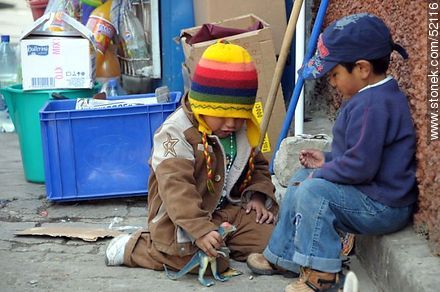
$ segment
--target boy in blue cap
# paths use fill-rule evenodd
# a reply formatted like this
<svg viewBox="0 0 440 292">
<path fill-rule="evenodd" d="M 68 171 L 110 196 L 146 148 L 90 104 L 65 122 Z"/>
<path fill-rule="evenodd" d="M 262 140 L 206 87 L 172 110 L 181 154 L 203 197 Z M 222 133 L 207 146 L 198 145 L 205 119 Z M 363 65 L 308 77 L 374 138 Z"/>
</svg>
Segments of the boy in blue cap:
<svg viewBox="0 0 440 292">
<path fill-rule="evenodd" d="M 417 198 L 415 150 L 416 146 L 416 136 L 406 96 L 400 91 L 396 80 L 386 75 L 392 50 L 397 50 L 406 60 L 407 54 L 403 48 L 393 42 L 389 30 L 382 20 L 371 14 L 363 13 L 347 16 L 333 23 L 320 35 L 316 53 L 298 72 L 306 79 L 318 78 L 327 74 L 330 84 L 343 95 L 343 103 L 333 128 L 333 139 L 331 152 L 323 152 L 313 149 L 307 149 L 300 152 L 299 159 L 304 168 L 294 175 L 291 180 L 281 208 L 279 218 L 268 245 L 262 254 L 251 254 L 246 262 L 252 271 L 259 274 L 269 274 L 280 273 L 283 269 L 301 273 L 299 280 L 287 286 L 285 291 L 324 291 L 338 286 L 342 263 L 340 258 L 341 246 L 338 230 L 358 234 L 384 234 L 394 232 L 404 227 L 410 221 Z"/>
</svg>

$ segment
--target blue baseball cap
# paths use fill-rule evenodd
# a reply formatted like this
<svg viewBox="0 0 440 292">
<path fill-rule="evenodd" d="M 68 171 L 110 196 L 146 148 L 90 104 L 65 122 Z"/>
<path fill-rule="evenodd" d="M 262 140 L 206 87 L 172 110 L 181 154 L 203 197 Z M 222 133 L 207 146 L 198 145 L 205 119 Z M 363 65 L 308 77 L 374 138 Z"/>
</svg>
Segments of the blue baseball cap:
<svg viewBox="0 0 440 292">
<path fill-rule="evenodd" d="M 315 79 L 323 76 L 339 63 L 346 63 L 355 62 L 359 60 L 375 60 L 387 56 L 394 50 L 400 53 L 404 59 L 408 59 L 408 55 L 404 48 L 393 42 L 389 29 L 382 20 L 373 14 L 363 13 L 359 13 L 346 16 L 330 24 L 318 38 L 317 48 L 314 56 L 298 70 L 298 74 L 305 79 Z"/>
</svg>

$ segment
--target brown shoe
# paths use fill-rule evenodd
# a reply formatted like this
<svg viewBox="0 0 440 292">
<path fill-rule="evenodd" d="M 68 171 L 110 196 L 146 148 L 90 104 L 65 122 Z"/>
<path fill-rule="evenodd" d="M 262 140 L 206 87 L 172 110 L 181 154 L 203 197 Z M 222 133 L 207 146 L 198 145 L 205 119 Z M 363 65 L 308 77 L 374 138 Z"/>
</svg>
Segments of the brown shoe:
<svg viewBox="0 0 440 292">
<path fill-rule="evenodd" d="M 290 284 L 285 288 L 285 292 L 314 292 L 325 291 L 331 288 L 335 288 L 339 282 L 339 278 L 338 274 L 322 272 L 314 270 L 307 268 L 302 268 L 300 277 L 297 281 Z"/>
<path fill-rule="evenodd" d="M 287 277 L 297 277 L 300 275 L 298 274 L 293 272 L 282 268 L 271 263 L 262 255 L 264 254 L 257 253 L 253 253 L 248 256 L 247 261 L 247 265 L 252 272 L 256 274 L 263 275 L 270 275 L 279 274 L 283 275 Z"/>
<path fill-rule="evenodd" d="M 355 243 L 355 234 L 349 233 L 345 233 L 341 238 L 342 247 L 341 251 L 341 255 L 346 256 L 348 256 L 352 254 L 352 251 L 354 254 L 354 250 L 353 250 Z"/>
</svg>

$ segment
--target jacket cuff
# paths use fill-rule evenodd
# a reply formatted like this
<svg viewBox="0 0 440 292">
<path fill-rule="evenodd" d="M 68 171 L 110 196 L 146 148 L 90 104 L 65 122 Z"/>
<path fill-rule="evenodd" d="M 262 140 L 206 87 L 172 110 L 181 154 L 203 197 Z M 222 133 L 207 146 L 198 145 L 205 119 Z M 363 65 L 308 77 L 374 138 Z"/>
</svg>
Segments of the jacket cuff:
<svg viewBox="0 0 440 292">
<path fill-rule="evenodd" d="M 328 162 L 332 160 L 332 153 L 330 152 L 323 152 L 324 154 L 325 162 Z"/>
<path fill-rule="evenodd" d="M 312 174 L 312 178 L 322 178 L 322 171 L 321 169 L 317 169 L 313 171 Z"/>
<path fill-rule="evenodd" d="M 195 226 L 192 226 L 191 230 L 186 230 L 191 238 L 192 241 L 194 242 L 201 237 L 212 231 L 216 231 L 218 230 L 218 226 L 217 226 L 213 223 L 209 221 L 210 222 L 205 222 L 200 228 L 196 227 L 197 223 Z"/>
</svg>

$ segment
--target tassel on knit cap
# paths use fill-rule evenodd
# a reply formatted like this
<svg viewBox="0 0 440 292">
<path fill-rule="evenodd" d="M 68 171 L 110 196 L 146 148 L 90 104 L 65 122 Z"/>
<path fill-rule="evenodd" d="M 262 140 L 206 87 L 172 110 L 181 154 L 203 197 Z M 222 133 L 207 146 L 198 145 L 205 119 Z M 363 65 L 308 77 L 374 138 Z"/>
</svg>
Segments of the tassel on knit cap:
<svg viewBox="0 0 440 292">
<path fill-rule="evenodd" d="M 247 171 L 246 178 L 240 189 L 244 189 L 251 179 L 254 167 L 253 160 L 255 149 L 258 145 L 260 138 L 260 127 L 258 122 L 252 112 L 255 102 L 258 85 L 258 77 L 255 65 L 250 55 L 245 49 L 240 46 L 228 43 L 227 41 L 222 40 L 208 47 L 205 51 L 196 67 L 188 97 L 191 108 L 196 119 L 199 123 L 198 129 L 203 135 L 202 142 L 205 149 L 204 153 L 207 163 L 208 180 L 207 185 L 210 192 L 214 192 L 212 179 L 214 175 L 211 166 L 211 159 L 208 151 L 208 144 L 207 137 L 212 131 L 200 115 L 229 118 L 241 118 L 246 119 L 246 131 L 248 140 L 250 145 L 253 149 L 249 161 L 249 171 Z"/>
</svg>

